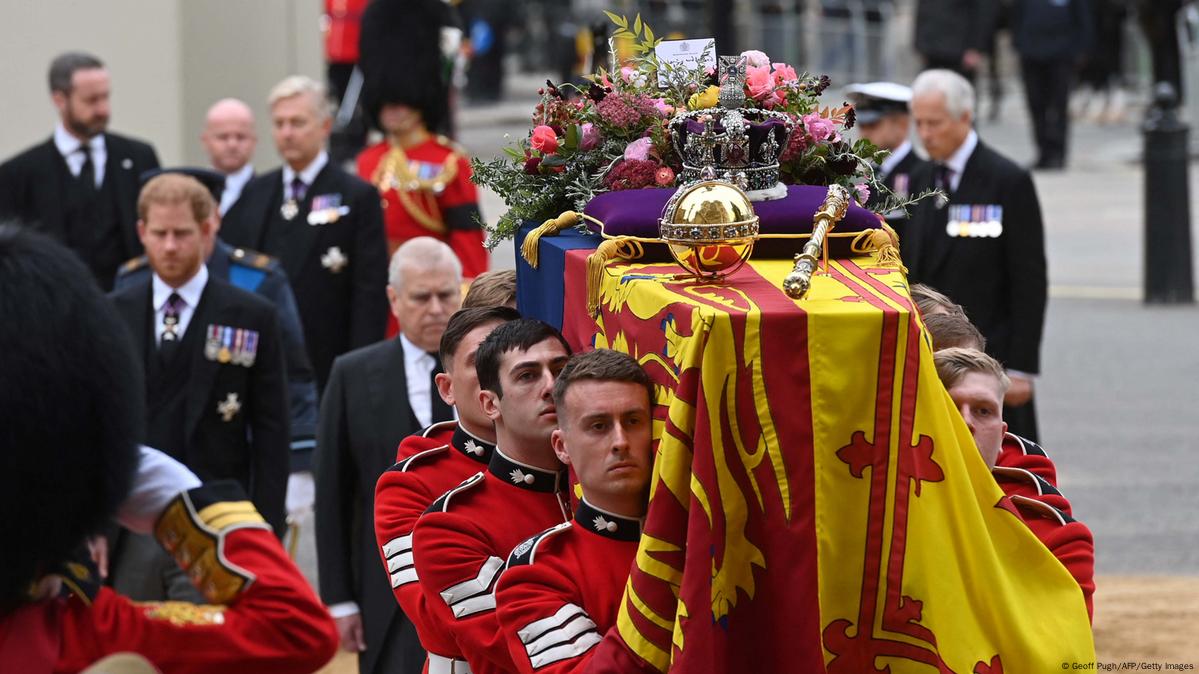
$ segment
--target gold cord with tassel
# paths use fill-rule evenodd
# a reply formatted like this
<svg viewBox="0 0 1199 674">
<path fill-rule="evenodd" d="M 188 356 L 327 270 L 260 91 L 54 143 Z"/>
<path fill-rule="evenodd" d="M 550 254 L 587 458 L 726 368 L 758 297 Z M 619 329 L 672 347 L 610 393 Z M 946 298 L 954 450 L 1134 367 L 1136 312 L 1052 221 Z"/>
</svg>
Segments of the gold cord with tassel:
<svg viewBox="0 0 1199 674">
<path fill-rule="evenodd" d="M 589 314 L 594 316 L 599 312 L 600 304 L 600 291 L 603 280 L 603 275 L 606 264 L 613 259 L 621 259 L 625 260 L 638 259 L 644 255 L 644 250 L 641 241 L 631 237 L 617 237 L 604 240 L 586 260 L 587 288 L 587 305 Z"/>
<path fill-rule="evenodd" d="M 576 226 L 580 220 L 581 214 L 574 211 L 567 211 L 555 218 L 549 219 L 529 232 L 522 244 L 521 249 L 522 256 L 533 269 L 537 269 L 539 264 L 539 243 L 542 236 L 555 235 L 567 228 Z"/>
<path fill-rule="evenodd" d="M 906 274 L 909 270 L 903 265 L 899 247 L 898 236 L 894 229 L 884 222 L 881 228 L 861 231 L 851 244 L 851 252 L 858 254 L 876 253 L 876 264 L 880 267 L 898 269 Z"/>
</svg>

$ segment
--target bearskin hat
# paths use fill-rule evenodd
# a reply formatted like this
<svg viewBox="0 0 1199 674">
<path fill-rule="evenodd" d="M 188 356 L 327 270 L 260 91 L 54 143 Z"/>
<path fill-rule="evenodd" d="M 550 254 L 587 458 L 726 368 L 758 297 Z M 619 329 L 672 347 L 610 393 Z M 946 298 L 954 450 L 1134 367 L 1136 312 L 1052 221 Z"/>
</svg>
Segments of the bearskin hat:
<svg viewBox="0 0 1199 674">
<path fill-rule="evenodd" d="M 447 113 L 448 79 L 440 43 L 442 28 L 456 25 L 457 21 L 452 8 L 441 0 L 373 0 L 363 14 L 359 46 L 359 67 L 363 76 L 362 106 L 374 124 L 378 127 L 378 114 L 384 104 L 397 103 L 408 105 L 421 111 L 426 127 L 435 131 L 440 127 Z"/>
<path fill-rule="evenodd" d="M 138 437 L 143 427 L 144 389 L 130 336 L 82 262 L 69 249 L 29 229 L 0 225 L 0 513 L 0 616 L 26 602 L 31 582 L 62 564 L 85 537 L 98 531 L 111 517 L 128 492 L 138 463 Z"/>
</svg>

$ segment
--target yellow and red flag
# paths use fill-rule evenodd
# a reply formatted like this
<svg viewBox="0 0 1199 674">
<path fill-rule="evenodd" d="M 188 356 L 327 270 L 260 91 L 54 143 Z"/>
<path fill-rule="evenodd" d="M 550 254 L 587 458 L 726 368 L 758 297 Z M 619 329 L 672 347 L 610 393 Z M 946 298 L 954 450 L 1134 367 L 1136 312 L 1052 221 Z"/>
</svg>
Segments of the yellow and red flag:
<svg viewBox="0 0 1199 674">
<path fill-rule="evenodd" d="M 828 273 L 816 276 L 807 299 L 795 302 L 781 291 L 789 261 L 752 261 L 724 284 L 679 280 L 675 265 L 609 264 L 603 276 L 594 344 L 633 354 L 661 386 L 657 416 L 659 451 L 643 540 L 621 605 L 618 632 L 632 650 L 658 671 L 699 672 L 959 673 L 986 674 L 1061 671 L 1062 663 L 1094 663 L 1094 647 L 1082 593 L 1067 571 L 1009 509 L 939 380 L 902 273 L 863 257 L 830 262 Z M 567 302 L 567 332 L 582 330 L 581 306 Z"/>
</svg>

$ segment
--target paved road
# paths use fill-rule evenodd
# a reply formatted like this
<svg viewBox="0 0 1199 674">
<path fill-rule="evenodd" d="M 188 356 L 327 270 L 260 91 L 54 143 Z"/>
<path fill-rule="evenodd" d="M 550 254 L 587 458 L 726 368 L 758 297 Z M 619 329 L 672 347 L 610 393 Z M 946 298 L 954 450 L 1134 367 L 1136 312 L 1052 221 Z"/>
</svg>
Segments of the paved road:
<svg viewBox="0 0 1199 674">
<path fill-rule="evenodd" d="M 1046 218 L 1051 291 L 1038 392 L 1043 442 L 1058 463 L 1063 490 L 1072 499 L 1077 516 L 1095 531 L 1099 574 L 1199 574 L 1199 394 L 1199 307 L 1147 307 L 1141 303 L 1143 172 L 1137 161 L 1141 147 L 1135 120 L 1111 126 L 1075 124 L 1070 169 L 1059 173 L 1039 173 L 1035 177 Z M 506 135 L 525 135 L 533 99 L 526 95 L 493 107 L 464 109 L 461 139 L 472 152 L 482 156 L 497 155 Z M 1030 163 L 1035 153 L 1017 83 L 1012 82 L 999 121 L 979 123 L 980 136 L 1020 163 Z M 492 193 L 484 197 L 484 215 L 495 220 L 504 206 Z M 512 267 L 512 248 L 508 244 L 493 252 L 493 265 Z M 539 79 L 528 77 L 511 83 L 510 91 L 533 92 Z M 1199 194 L 1199 180 L 1192 169 L 1192 194 Z"/>
</svg>

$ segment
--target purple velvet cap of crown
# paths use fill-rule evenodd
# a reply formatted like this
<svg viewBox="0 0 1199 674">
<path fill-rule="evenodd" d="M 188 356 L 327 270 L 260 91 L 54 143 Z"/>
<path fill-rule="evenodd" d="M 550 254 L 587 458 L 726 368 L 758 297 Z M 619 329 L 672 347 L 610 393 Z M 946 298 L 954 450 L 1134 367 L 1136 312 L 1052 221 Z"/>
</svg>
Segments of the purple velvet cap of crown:
<svg viewBox="0 0 1199 674">
<path fill-rule="evenodd" d="M 657 239 L 659 230 L 658 221 L 668 200 L 675 192 L 675 188 L 650 188 L 609 192 L 594 197 L 585 207 L 584 213 L 603 223 L 602 233 L 600 226 L 588 220 L 586 225 L 594 231 L 610 236 L 628 236 Z M 755 214 L 760 218 L 760 235 L 807 234 L 811 232 L 813 217 L 827 197 L 827 187 L 790 184 L 786 198 L 753 203 Z M 834 232 L 843 233 L 882 228 L 877 214 L 851 202 L 844 218 L 836 226 Z"/>
<path fill-rule="evenodd" d="M 748 126 L 748 133 L 751 151 L 759 146 L 771 132 L 777 134 L 776 141 L 781 144 L 785 139 L 785 126 L 783 120 L 770 118 L 762 122 L 750 122 Z M 694 119 L 688 119 L 685 124 L 685 133 L 683 137 L 684 143 L 687 134 L 703 134 L 706 124 Z M 724 127 L 718 120 L 715 125 L 717 133 L 724 133 Z M 752 156 L 757 157 L 757 152 L 751 152 Z"/>
</svg>

